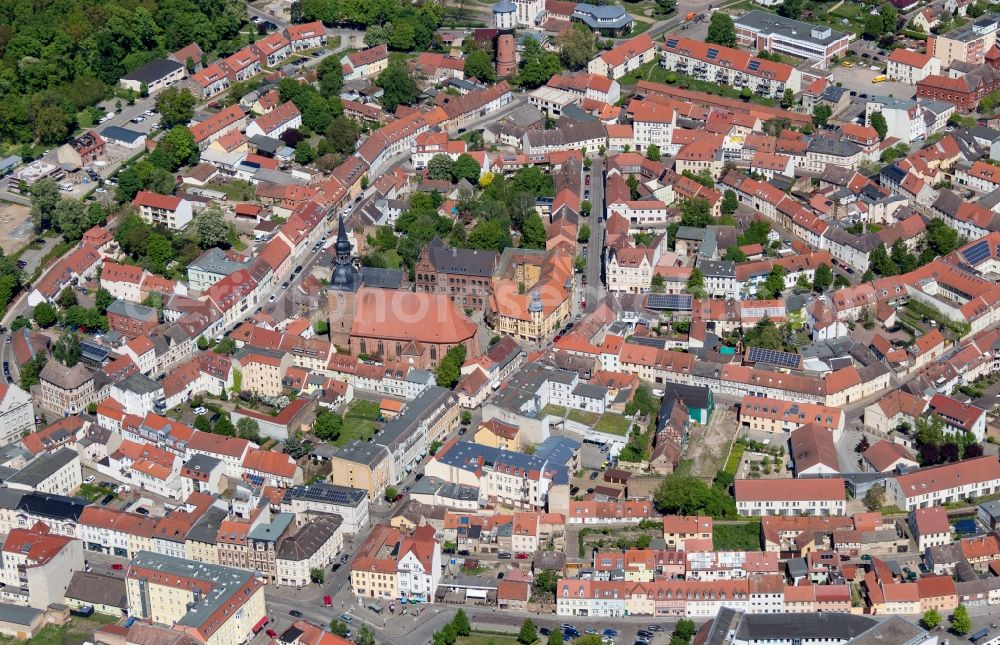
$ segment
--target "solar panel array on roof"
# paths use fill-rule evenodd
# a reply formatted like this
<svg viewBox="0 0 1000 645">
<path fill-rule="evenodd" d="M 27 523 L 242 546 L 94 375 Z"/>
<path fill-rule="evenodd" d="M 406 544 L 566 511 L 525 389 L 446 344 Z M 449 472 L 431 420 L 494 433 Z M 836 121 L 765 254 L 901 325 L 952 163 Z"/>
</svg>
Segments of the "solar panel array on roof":
<svg viewBox="0 0 1000 645">
<path fill-rule="evenodd" d="M 756 60 L 751 60 L 748 64 L 748 69 L 751 71 L 758 71 L 760 67 L 760 61 Z"/>
<path fill-rule="evenodd" d="M 987 240 L 981 240 L 962 252 L 962 254 L 966 260 L 968 262 L 973 265 L 979 264 L 990 256 L 990 252 Z"/>
<path fill-rule="evenodd" d="M 715 48 L 709 48 L 706 57 L 711 60 L 715 60 L 719 54 L 719 50 Z"/>
<path fill-rule="evenodd" d="M 674 38 L 666 40 L 666 45 L 668 48 L 672 48 L 677 46 L 679 41 L 677 40 L 679 39 L 672 39 Z"/>
<path fill-rule="evenodd" d="M 683 294 L 648 294 L 646 298 L 646 307 L 653 309 L 676 310 L 690 311 L 692 308 L 692 296 Z"/>
<path fill-rule="evenodd" d="M 660 349 L 665 349 L 666 345 L 666 340 L 664 339 L 652 337 L 637 337 L 633 336 L 629 341 L 630 343 L 653 347 Z"/>
<path fill-rule="evenodd" d="M 750 347 L 747 353 L 747 361 L 754 363 L 765 363 L 781 367 L 794 368 L 800 368 L 802 361 L 802 357 L 797 354 L 758 347 Z"/>
<path fill-rule="evenodd" d="M 96 362 L 101 362 L 109 357 L 110 353 L 110 350 L 100 345 L 87 341 L 80 341 L 81 354 L 83 358 Z"/>
</svg>

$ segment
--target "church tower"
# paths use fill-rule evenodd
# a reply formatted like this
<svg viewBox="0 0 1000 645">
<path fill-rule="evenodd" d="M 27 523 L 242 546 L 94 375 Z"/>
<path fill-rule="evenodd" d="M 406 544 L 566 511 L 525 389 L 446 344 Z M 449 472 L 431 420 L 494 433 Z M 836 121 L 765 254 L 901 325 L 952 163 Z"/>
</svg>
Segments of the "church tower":
<svg viewBox="0 0 1000 645">
<path fill-rule="evenodd" d="M 327 291 L 328 297 L 329 327 L 331 342 L 339 347 L 348 347 L 355 311 L 357 292 L 363 284 L 360 273 L 353 263 L 352 254 L 352 246 L 348 238 L 343 215 L 339 219 L 339 228 L 337 241 L 334 247 L 335 255 L 335 264 Z"/>
</svg>

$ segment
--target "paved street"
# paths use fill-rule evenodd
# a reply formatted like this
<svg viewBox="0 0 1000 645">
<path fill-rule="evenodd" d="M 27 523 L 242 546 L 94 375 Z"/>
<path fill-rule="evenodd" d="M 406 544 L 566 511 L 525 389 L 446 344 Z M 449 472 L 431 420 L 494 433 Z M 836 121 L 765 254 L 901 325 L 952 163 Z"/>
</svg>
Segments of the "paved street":
<svg viewBox="0 0 1000 645">
<path fill-rule="evenodd" d="M 584 188 L 590 190 L 590 199 L 592 206 L 591 216 L 582 219 L 581 224 L 586 223 L 591 229 L 585 273 L 587 286 L 581 290 L 586 298 L 587 303 L 586 312 L 594 311 L 604 292 L 602 281 L 602 258 L 606 213 L 604 199 L 604 158 L 599 156 L 594 158 L 589 173 L 591 180 L 590 185 Z"/>
</svg>

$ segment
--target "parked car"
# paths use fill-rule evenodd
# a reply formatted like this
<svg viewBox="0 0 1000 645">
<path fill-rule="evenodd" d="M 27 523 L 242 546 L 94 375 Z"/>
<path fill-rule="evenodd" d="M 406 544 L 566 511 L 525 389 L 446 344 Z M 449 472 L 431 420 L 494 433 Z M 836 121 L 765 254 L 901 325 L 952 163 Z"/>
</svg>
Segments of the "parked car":
<svg viewBox="0 0 1000 645">
<path fill-rule="evenodd" d="M 508 552 L 501 552 L 497 554 L 498 559 L 512 559 L 512 555 Z"/>
<path fill-rule="evenodd" d="M 124 568 L 122 564 L 120 563 L 114 563 L 111 565 L 111 569 L 116 571 L 120 571 Z"/>
<path fill-rule="evenodd" d="M 91 484 L 95 482 L 97 477 L 93 475 L 89 475 L 84 481 L 85 484 Z"/>
<path fill-rule="evenodd" d="M 292 617 L 298 618 L 302 617 L 303 613 L 298 610 L 293 609 L 289 611 L 289 615 L 294 616 Z"/>
<path fill-rule="evenodd" d="M 326 595 L 325 597 L 324 595 L 324 606 L 328 607 L 332 606 L 332 599 L 330 595 Z"/>
<path fill-rule="evenodd" d="M 275 630 L 270 628 L 265 631 L 265 633 L 268 637 L 273 639 L 277 638 L 277 634 Z"/>
<path fill-rule="evenodd" d="M 339 616 L 339 620 L 345 623 L 350 623 L 354 619 L 353 618 L 350 614 L 344 613 Z"/>
<path fill-rule="evenodd" d="M 595 471 L 589 476 L 590 480 L 596 480 L 599 475 L 599 471 Z"/>
</svg>

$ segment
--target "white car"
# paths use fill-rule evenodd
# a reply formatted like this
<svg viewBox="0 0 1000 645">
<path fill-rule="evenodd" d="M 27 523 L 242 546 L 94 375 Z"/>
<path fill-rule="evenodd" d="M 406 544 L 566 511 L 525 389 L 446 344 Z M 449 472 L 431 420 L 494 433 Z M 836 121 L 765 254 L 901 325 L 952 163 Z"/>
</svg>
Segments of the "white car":
<svg viewBox="0 0 1000 645">
<path fill-rule="evenodd" d="M 87 477 L 84 481 L 85 484 L 92 484 L 95 480 L 96 482 L 96 476 L 92 475 Z"/>
<path fill-rule="evenodd" d="M 144 113 L 145 116 L 150 117 L 154 116 L 155 112 L 151 109 L 147 109 Z"/>
<path fill-rule="evenodd" d="M 199 415 L 203 415 L 207 413 L 207 411 L 205 407 L 199 406 L 194 409 L 195 414 Z"/>
<path fill-rule="evenodd" d="M 276 294 L 272 294 L 269 299 L 268 302 L 271 303 L 275 302 L 277 298 Z"/>
</svg>

